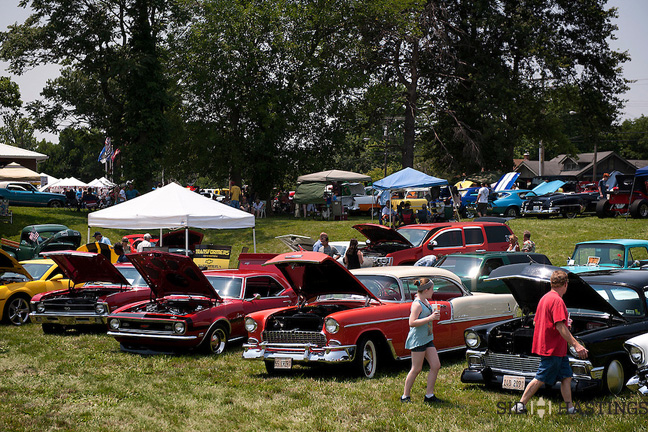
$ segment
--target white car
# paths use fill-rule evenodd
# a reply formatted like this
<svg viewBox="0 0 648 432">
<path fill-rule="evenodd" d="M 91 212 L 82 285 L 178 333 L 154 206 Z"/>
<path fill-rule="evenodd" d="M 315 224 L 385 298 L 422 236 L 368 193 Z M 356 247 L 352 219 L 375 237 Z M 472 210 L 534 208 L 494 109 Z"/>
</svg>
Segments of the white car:
<svg viewBox="0 0 648 432">
<path fill-rule="evenodd" d="M 640 393 L 644 396 L 648 396 L 648 333 L 634 337 L 626 341 L 624 345 L 625 349 L 629 352 L 630 360 L 637 366 L 637 374 L 629 379 L 626 385 L 629 389 Z"/>
<path fill-rule="evenodd" d="M 293 251 L 298 251 L 302 250 L 313 251 L 313 246 L 316 241 L 312 237 L 290 234 L 284 235 L 275 237 L 287 246 Z M 332 241 L 328 243 L 337 249 L 341 256 L 337 261 L 343 265 L 343 258 L 349 245 L 350 241 Z M 373 261 L 365 259 L 362 267 L 372 267 Z M 367 243 L 358 241 L 358 247 L 360 248 L 365 247 Z"/>
</svg>

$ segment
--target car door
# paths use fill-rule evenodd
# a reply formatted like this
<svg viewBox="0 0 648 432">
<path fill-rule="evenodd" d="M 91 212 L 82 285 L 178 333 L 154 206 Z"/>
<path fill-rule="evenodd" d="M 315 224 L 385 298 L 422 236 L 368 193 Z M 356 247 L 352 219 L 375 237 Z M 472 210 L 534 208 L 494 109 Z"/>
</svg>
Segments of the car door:
<svg viewBox="0 0 648 432">
<path fill-rule="evenodd" d="M 246 278 L 244 288 L 243 305 L 244 315 L 261 310 L 288 306 L 292 304 L 294 295 L 291 298 L 292 290 L 285 292 L 286 288 L 274 278 L 271 276 L 255 276 Z"/>
<path fill-rule="evenodd" d="M 459 252 L 466 252 L 463 235 L 463 230 L 460 228 L 448 228 L 440 231 L 431 238 L 428 244 L 433 241 L 437 243 L 434 247 L 433 252 L 436 255 L 446 255 Z"/>
</svg>

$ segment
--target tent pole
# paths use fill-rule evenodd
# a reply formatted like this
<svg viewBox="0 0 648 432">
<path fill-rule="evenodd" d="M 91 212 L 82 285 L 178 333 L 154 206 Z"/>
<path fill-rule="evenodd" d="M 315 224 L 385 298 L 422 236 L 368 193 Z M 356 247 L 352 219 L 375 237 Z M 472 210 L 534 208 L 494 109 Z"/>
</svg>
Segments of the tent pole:
<svg viewBox="0 0 648 432">
<path fill-rule="evenodd" d="M 189 256 L 189 243 L 188 230 L 188 226 L 186 226 L 185 229 L 185 255 L 188 256 Z"/>
<path fill-rule="evenodd" d="M 159 246 L 162 247 L 163 245 L 163 230 L 164 229 L 160 228 L 159 237 Z"/>
<path fill-rule="evenodd" d="M 258 252 L 257 251 L 256 246 L 256 239 L 255 228 L 253 228 L 253 237 L 254 253 Z"/>
<path fill-rule="evenodd" d="M 90 226 L 88 226 L 87 235 L 87 243 L 90 243 Z"/>
</svg>

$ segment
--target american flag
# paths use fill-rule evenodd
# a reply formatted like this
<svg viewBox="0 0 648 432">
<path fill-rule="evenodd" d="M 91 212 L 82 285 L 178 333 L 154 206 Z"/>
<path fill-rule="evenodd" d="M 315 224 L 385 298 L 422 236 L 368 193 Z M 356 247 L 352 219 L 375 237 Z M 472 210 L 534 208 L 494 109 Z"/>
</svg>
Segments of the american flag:
<svg viewBox="0 0 648 432">
<path fill-rule="evenodd" d="M 113 153 L 113 150 L 110 137 L 106 137 L 105 144 L 99 156 L 98 161 L 102 163 L 106 163 L 108 159 L 110 159 Z"/>
</svg>

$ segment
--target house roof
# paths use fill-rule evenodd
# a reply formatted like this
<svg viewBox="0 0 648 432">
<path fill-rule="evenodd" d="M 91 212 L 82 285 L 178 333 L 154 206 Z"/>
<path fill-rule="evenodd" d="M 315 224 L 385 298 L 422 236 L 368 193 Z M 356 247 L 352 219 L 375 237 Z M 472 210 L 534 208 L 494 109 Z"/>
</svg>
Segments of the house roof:
<svg viewBox="0 0 648 432">
<path fill-rule="evenodd" d="M 544 162 L 543 175 L 549 176 L 560 175 L 570 175 L 580 177 L 593 170 L 594 157 L 594 153 L 581 153 L 576 155 L 562 154 Z M 622 163 L 626 163 L 629 169 L 635 169 L 648 165 L 648 161 L 642 160 L 627 160 L 622 157 L 613 151 L 602 151 L 596 153 L 597 168 L 603 162 L 610 158 L 616 158 Z M 518 160 L 514 170 L 521 173 L 525 170 L 529 171 L 532 176 L 537 176 L 539 171 L 539 164 L 538 160 Z M 568 158 L 578 163 L 578 169 L 568 170 L 564 170 L 564 165 Z"/>
</svg>

